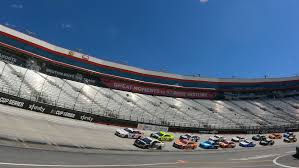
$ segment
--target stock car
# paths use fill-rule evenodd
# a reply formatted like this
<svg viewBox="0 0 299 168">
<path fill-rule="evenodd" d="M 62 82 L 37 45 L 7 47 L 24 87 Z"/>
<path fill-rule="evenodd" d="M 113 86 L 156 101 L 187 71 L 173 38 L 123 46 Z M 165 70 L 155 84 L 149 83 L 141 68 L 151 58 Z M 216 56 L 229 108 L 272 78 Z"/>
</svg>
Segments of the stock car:
<svg viewBox="0 0 299 168">
<path fill-rule="evenodd" d="M 219 147 L 219 146 L 215 141 L 207 140 L 209 141 L 205 141 L 200 143 L 200 147 L 204 149 L 218 149 Z"/>
<path fill-rule="evenodd" d="M 285 138 L 289 138 L 288 137 L 295 134 L 292 132 L 287 132 L 283 134 L 284 139 Z"/>
<path fill-rule="evenodd" d="M 245 140 L 241 142 L 240 141 L 239 146 L 244 147 L 255 147 L 256 145 L 254 142 L 246 140 Z"/>
<path fill-rule="evenodd" d="M 270 139 L 281 139 L 282 137 L 283 136 L 279 133 L 273 133 L 268 136 Z"/>
<path fill-rule="evenodd" d="M 274 140 L 270 139 L 265 137 L 266 138 L 262 138 L 259 143 L 261 145 L 265 146 L 270 145 L 274 145 L 275 141 L 274 143 Z"/>
<path fill-rule="evenodd" d="M 194 141 L 185 139 L 180 139 L 176 140 L 173 144 L 173 147 L 180 149 L 196 149 L 198 145 L 198 143 Z"/>
<path fill-rule="evenodd" d="M 149 137 L 143 137 L 145 138 L 136 139 L 134 143 L 135 146 L 143 149 L 160 149 L 164 148 L 165 144 L 163 142 L 156 140 L 153 139 Z"/>
<path fill-rule="evenodd" d="M 115 135 L 123 138 L 129 138 L 136 139 L 140 138 L 144 136 L 144 133 L 138 130 L 136 130 L 132 128 L 125 128 L 123 129 L 117 129 L 115 133 Z"/>
<path fill-rule="evenodd" d="M 175 135 L 165 132 L 161 131 L 159 132 L 153 133 L 149 136 L 151 137 L 159 140 L 160 141 L 169 141 L 169 142 L 173 141 L 175 137 L 173 136 Z"/>
<path fill-rule="evenodd" d="M 207 140 L 217 142 L 221 142 L 225 140 L 226 140 L 223 136 L 215 135 L 213 137 L 209 137 L 209 139 Z"/>
<path fill-rule="evenodd" d="M 261 141 L 261 140 L 266 138 L 266 136 L 258 134 L 254 136 L 253 135 L 252 140 L 257 141 Z"/>
<path fill-rule="evenodd" d="M 222 142 L 219 142 L 219 146 L 222 148 L 235 148 L 236 146 L 236 144 L 232 141 L 226 141 L 226 140 Z"/>
<path fill-rule="evenodd" d="M 246 139 L 245 137 L 237 136 L 236 136 L 232 138 L 231 141 L 236 142 L 240 142 Z"/>
<path fill-rule="evenodd" d="M 200 137 L 195 135 L 185 134 L 186 135 L 182 135 L 178 138 L 181 139 L 186 139 L 191 141 L 198 142 L 200 139 Z"/>
<path fill-rule="evenodd" d="M 292 135 L 292 136 L 287 137 L 289 138 L 284 138 L 284 140 L 283 141 L 287 143 L 292 143 L 297 142 L 297 140 L 296 136 Z"/>
</svg>

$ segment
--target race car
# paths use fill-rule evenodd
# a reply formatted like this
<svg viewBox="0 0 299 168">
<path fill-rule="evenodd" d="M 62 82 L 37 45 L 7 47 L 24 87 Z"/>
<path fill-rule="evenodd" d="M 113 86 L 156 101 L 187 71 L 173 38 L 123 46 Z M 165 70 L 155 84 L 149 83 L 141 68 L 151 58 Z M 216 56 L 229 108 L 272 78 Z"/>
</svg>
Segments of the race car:
<svg viewBox="0 0 299 168">
<path fill-rule="evenodd" d="M 216 141 L 207 140 L 209 141 L 205 141 L 200 143 L 200 147 L 204 149 L 218 149 L 219 147 L 220 146 L 216 143 L 214 142 Z"/>
<path fill-rule="evenodd" d="M 122 129 L 117 129 L 115 133 L 115 135 L 116 135 L 123 138 L 129 138 L 136 139 L 140 138 L 144 136 L 144 133 L 138 130 L 136 130 L 132 128 L 126 128 Z"/>
<path fill-rule="evenodd" d="M 283 134 L 284 139 L 285 138 L 289 138 L 288 137 L 295 134 L 292 132 L 287 132 Z"/>
<path fill-rule="evenodd" d="M 190 140 L 184 139 L 180 139 L 176 140 L 173 144 L 173 147 L 180 149 L 196 149 L 198 145 L 198 143 Z"/>
<path fill-rule="evenodd" d="M 224 142 L 219 142 L 219 146 L 222 148 L 235 148 L 236 146 L 236 144 L 232 141 L 222 141 Z"/>
<path fill-rule="evenodd" d="M 292 136 L 287 137 L 289 138 L 284 138 L 284 140 L 283 141 L 287 143 L 292 143 L 297 142 L 297 140 L 296 136 L 292 135 Z"/>
<path fill-rule="evenodd" d="M 153 133 L 149 136 L 151 137 L 159 140 L 160 141 L 169 141 L 169 142 L 173 141 L 175 137 L 173 137 L 175 136 L 171 134 L 166 132 L 161 131 L 159 132 Z"/>
<path fill-rule="evenodd" d="M 145 138 L 136 139 L 134 143 L 135 146 L 143 149 L 161 149 L 166 145 L 162 142 L 157 140 L 155 140 L 149 137 L 143 137 Z"/>
<path fill-rule="evenodd" d="M 265 146 L 270 145 L 274 145 L 275 141 L 274 143 L 274 140 L 266 138 L 261 138 L 260 142 L 258 143 L 261 145 Z"/>
<path fill-rule="evenodd" d="M 215 135 L 213 137 L 209 137 L 208 141 L 209 139 L 209 141 L 213 141 L 217 143 L 217 142 L 221 142 L 225 140 L 226 140 L 223 136 Z"/>
<path fill-rule="evenodd" d="M 256 145 L 254 142 L 246 140 L 245 140 L 241 142 L 240 141 L 239 146 L 244 147 L 255 147 Z"/>
<path fill-rule="evenodd" d="M 258 134 L 254 136 L 253 135 L 252 140 L 257 141 L 261 141 L 261 140 L 266 138 L 266 136 Z"/>
<path fill-rule="evenodd" d="M 245 140 L 245 137 L 237 136 L 234 137 L 230 140 L 234 142 L 239 142 Z"/>
<path fill-rule="evenodd" d="M 180 139 L 184 139 L 191 140 L 191 141 L 198 142 L 200 139 L 200 137 L 195 135 L 185 134 L 186 135 L 182 135 L 178 138 Z"/>
<path fill-rule="evenodd" d="M 279 133 L 273 133 L 269 135 L 269 138 L 272 139 L 281 139 L 282 137 L 283 136 Z"/>
</svg>

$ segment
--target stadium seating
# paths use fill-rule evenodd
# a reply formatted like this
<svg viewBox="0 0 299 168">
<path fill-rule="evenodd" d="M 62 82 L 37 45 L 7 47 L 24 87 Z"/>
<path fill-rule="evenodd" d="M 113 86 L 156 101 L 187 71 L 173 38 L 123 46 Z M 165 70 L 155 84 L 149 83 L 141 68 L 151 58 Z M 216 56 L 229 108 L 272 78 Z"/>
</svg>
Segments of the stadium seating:
<svg viewBox="0 0 299 168">
<path fill-rule="evenodd" d="M 208 100 L 196 99 L 198 100 L 146 95 L 99 87 L 46 75 L 36 71 L 6 63 L 0 61 L 0 92 L 2 92 L 28 99 L 76 110 L 99 115 L 136 121 L 167 125 L 201 127 L 224 128 L 241 128 L 244 126 L 278 126 L 286 124 L 298 123 L 299 117 L 299 97 L 294 97 L 271 99 L 243 100 Z"/>
</svg>

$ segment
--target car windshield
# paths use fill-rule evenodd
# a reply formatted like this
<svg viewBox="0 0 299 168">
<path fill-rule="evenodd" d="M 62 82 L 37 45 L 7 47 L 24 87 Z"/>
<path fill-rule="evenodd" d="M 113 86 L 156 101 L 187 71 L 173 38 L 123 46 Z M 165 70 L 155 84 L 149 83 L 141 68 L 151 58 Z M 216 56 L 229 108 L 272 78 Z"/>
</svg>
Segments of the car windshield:
<svg viewBox="0 0 299 168">
<path fill-rule="evenodd" d="M 162 136 L 165 135 L 160 132 L 155 133 L 159 136 Z"/>
<path fill-rule="evenodd" d="M 207 144 L 213 144 L 215 142 L 211 141 L 206 141 Z"/>
<path fill-rule="evenodd" d="M 148 138 L 145 138 L 141 140 L 143 141 L 147 144 L 149 144 L 153 141 L 152 140 Z"/>
<path fill-rule="evenodd" d="M 133 133 L 133 131 L 131 129 L 127 128 L 124 129 L 126 132 Z"/>
</svg>

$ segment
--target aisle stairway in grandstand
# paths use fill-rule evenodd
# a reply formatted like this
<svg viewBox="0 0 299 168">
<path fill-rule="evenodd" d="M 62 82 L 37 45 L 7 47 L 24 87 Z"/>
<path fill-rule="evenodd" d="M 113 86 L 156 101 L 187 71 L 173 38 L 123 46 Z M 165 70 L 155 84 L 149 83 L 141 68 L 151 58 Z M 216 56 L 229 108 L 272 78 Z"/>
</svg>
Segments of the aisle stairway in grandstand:
<svg viewBox="0 0 299 168">
<path fill-rule="evenodd" d="M 179 98 L 146 95 L 122 91 L 99 87 L 46 75 L 32 70 L 9 64 L 0 61 L 0 92 L 6 93 L 24 98 L 64 107 L 70 109 L 105 116 L 143 122 L 147 122 L 156 124 L 199 127 L 241 128 L 244 126 L 282 125 L 288 123 L 298 123 L 299 119 L 299 97 L 295 97 L 271 99 L 241 100 L 203 100 L 199 99 L 195 100 Z"/>
</svg>

